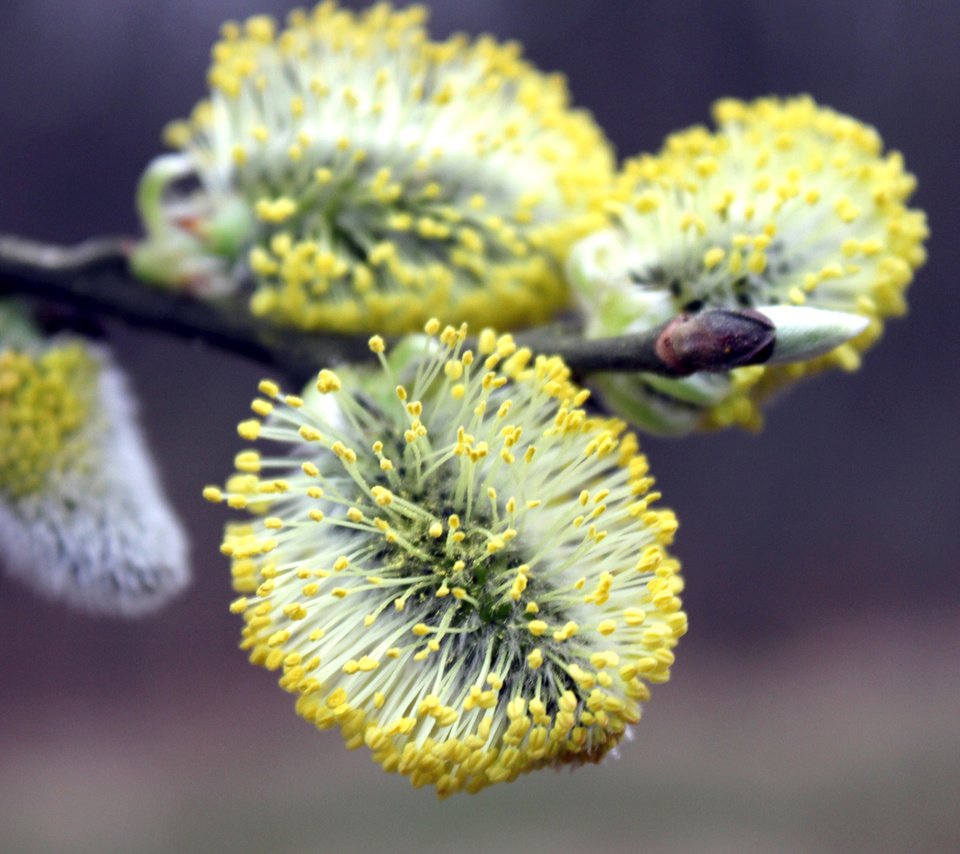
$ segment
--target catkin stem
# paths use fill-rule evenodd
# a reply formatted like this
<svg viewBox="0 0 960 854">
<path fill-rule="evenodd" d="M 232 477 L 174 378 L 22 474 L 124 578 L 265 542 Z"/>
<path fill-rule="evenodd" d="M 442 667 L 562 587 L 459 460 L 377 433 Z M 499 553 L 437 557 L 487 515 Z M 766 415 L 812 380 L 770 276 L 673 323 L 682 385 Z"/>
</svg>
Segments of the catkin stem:
<svg viewBox="0 0 960 854">
<path fill-rule="evenodd" d="M 14 236 L 0 236 L 0 293 L 15 294 L 70 309 L 82 318 L 92 316 L 117 318 L 130 325 L 204 343 L 284 372 L 294 381 L 305 381 L 325 365 L 371 358 L 366 336 L 312 334 L 264 323 L 250 316 L 243 296 L 208 300 L 146 284 L 132 275 L 127 257 L 134 241 L 123 238 L 97 238 L 69 247 L 41 243 Z M 516 334 L 517 343 L 546 354 L 561 356 L 576 375 L 603 371 L 656 373 L 667 376 L 684 376 L 697 371 L 726 371 L 739 366 L 764 362 L 772 352 L 775 335 L 773 324 L 759 312 L 718 310 L 678 316 L 666 324 L 641 333 L 602 339 L 590 339 L 535 330 Z"/>
</svg>

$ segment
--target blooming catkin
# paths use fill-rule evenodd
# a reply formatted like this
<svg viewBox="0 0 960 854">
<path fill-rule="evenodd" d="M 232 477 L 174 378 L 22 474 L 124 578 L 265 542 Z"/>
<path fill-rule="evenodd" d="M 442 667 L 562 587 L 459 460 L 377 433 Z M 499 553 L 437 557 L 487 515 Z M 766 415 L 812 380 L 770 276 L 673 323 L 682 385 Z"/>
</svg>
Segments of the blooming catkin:
<svg viewBox="0 0 960 854">
<path fill-rule="evenodd" d="M 517 326 L 543 321 L 568 302 L 562 263 L 570 244 L 603 221 L 590 205 L 613 178 L 612 153 L 601 131 L 586 112 L 572 110 L 563 77 L 541 73 L 523 58 L 518 44 L 456 35 L 442 42 L 429 39 L 420 5 L 395 10 L 383 3 L 359 14 L 325 2 L 309 12 L 295 11 L 282 31 L 265 15 L 225 25 L 209 73 L 210 94 L 188 120 L 171 125 L 167 138 L 183 152 L 185 168 L 196 173 L 201 190 L 171 203 L 166 217 L 157 218 L 149 247 L 161 250 L 165 235 L 182 240 L 188 230 L 211 250 L 229 253 L 246 246 L 245 263 L 255 283 L 251 311 L 275 322 L 310 330 L 410 332 L 437 312 L 444 320 Z"/>
<path fill-rule="evenodd" d="M 614 226 L 580 243 L 571 260 L 571 274 L 588 317 L 588 335 L 594 337 L 650 329 L 679 313 L 711 308 L 778 308 L 778 317 L 788 317 L 790 305 L 856 314 L 870 321 L 864 333 L 825 356 L 793 364 L 741 368 L 728 375 L 699 374 L 682 380 L 645 374 L 592 376 L 610 407 L 649 431 L 673 434 L 737 424 L 754 428 L 761 424 L 761 405 L 777 388 L 834 365 L 850 371 L 859 366 L 860 354 L 880 336 L 884 318 L 905 312 L 904 290 L 925 257 L 922 243 L 927 234 L 924 213 L 905 207 L 915 185 L 898 152 L 883 154 L 881 138 L 873 128 L 815 103 L 809 96 L 786 99 L 764 98 L 751 103 L 725 99 L 714 106 L 716 133 L 699 126 L 670 136 L 660 152 L 628 161 L 606 205 Z M 798 312 L 808 326 L 812 314 Z"/>
<path fill-rule="evenodd" d="M 90 613 L 135 617 L 157 609 L 181 591 L 189 581 L 185 538 L 163 492 L 135 416 L 131 395 L 126 381 L 105 350 L 70 340 L 56 340 L 46 345 L 0 349 L 0 539 L 5 547 L 1 562 L 8 573 L 44 595 Z"/>
<path fill-rule="evenodd" d="M 536 355 L 487 330 L 469 347 L 465 327 L 442 329 L 435 320 L 427 323 L 427 336 L 408 339 L 388 355 L 379 336 L 370 340 L 381 367 L 319 372 L 315 387 L 303 396 L 285 395 L 275 383 L 265 380 L 239 435 L 269 448 L 242 451 L 226 488 L 207 487 L 206 498 L 251 511 L 253 519 L 229 524 L 223 546 L 239 596 L 231 607 L 245 619 L 242 644 L 256 664 L 281 672 L 280 686 L 298 696 L 296 711 L 322 729 L 339 727 L 349 748 L 366 745 L 385 770 L 406 774 L 415 786 L 433 785 L 441 796 L 478 789 L 539 767 L 598 760 L 620 741 L 628 726 L 637 722 L 650 685 L 668 680 L 677 640 L 686 630 L 678 563 L 666 551 L 677 526 L 673 513 L 658 506 L 646 459 L 620 421 L 590 415 L 582 407 L 588 394 L 574 386 L 561 359 Z"/>
</svg>

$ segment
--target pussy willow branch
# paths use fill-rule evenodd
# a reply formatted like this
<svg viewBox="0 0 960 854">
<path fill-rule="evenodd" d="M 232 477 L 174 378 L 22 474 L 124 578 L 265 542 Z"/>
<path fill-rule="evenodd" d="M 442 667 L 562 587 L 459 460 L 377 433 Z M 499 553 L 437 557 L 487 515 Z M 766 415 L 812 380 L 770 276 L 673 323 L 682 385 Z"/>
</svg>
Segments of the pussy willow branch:
<svg viewBox="0 0 960 854">
<path fill-rule="evenodd" d="M 83 314 L 117 318 L 130 325 L 203 342 L 283 372 L 294 380 L 305 381 L 324 365 L 370 358 L 366 336 L 307 333 L 267 324 L 252 318 L 240 298 L 208 300 L 146 284 L 132 275 L 127 258 L 134 241 L 124 238 L 97 238 L 71 247 L 45 244 L 13 236 L 0 236 L 0 294 L 14 294 L 67 308 Z M 772 353 L 776 329 L 765 316 L 754 311 L 715 310 L 679 316 L 661 326 L 642 333 L 594 340 L 535 329 L 515 336 L 518 342 L 538 352 L 560 355 L 577 375 L 598 371 L 649 372 L 669 376 L 684 376 L 697 371 L 726 371 L 739 366 L 764 362 Z"/>
</svg>

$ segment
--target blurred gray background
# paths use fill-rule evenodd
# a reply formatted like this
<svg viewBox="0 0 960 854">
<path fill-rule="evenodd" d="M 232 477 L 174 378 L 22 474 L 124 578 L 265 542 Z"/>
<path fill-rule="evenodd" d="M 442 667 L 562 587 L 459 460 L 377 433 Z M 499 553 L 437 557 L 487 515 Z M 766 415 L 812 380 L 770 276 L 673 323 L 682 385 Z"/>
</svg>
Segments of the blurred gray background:
<svg viewBox="0 0 960 854">
<path fill-rule="evenodd" d="M 458 30 L 519 39 L 540 68 L 566 72 L 577 103 L 593 111 L 623 156 L 657 148 L 665 133 L 706 119 L 715 97 L 805 93 L 875 125 L 920 180 L 915 203 L 930 213 L 929 261 L 909 293 L 910 317 L 893 323 L 861 372 L 809 381 L 774 406 L 760 437 L 736 433 L 644 444 L 660 487 L 682 521 L 676 549 L 684 563 L 691 631 L 681 644 L 673 682 L 656 690 L 636 735 L 617 761 L 567 774 L 548 772 L 444 803 L 379 770 L 363 751 L 346 754 L 336 734 L 318 734 L 293 714 L 293 701 L 236 649 L 240 621 L 228 613 L 228 566 L 217 550 L 224 513 L 200 500 L 202 486 L 223 481 L 236 449 L 235 423 L 243 416 L 261 370 L 227 356 L 112 325 L 110 334 L 142 397 L 143 417 L 169 489 L 193 537 L 194 585 L 175 605 L 146 621 L 126 624 L 76 616 L 0 578 L 0 851 L 438 851 L 960 851 L 960 627 L 957 526 L 960 497 L 957 303 L 960 106 L 960 3 L 845 0 L 690 2 L 435 0 L 431 28 L 437 36 Z M 208 53 L 220 21 L 259 12 L 285 13 L 292 4 L 267 0 L 0 0 L 0 231 L 65 242 L 106 233 L 136 233 L 132 196 L 141 169 L 160 149 L 160 130 L 203 96 Z"/>
</svg>

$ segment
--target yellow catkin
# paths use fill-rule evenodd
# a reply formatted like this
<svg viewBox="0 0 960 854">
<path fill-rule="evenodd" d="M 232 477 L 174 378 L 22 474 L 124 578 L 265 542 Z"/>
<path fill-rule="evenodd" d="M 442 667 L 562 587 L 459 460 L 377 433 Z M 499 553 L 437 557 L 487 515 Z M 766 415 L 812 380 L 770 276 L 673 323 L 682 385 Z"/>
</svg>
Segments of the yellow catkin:
<svg viewBox="0 0 960 854">
<path fill-rule="evenodd" d="M 209 501 L 258 500 L 251 522 L 229 524 L 221 550 L 233 561 L 234 611 L 245 621 L 241 644 L 255 664 L 277 671 L 281 687 L 297 696 L 296 711 L 321 729 L 338 728 L 349 747 L 366 746 L 380 765 L 444 796 L 507 781 L 540 767 L 597 760 L 616 745 L 639 716 L 650 686 L 668 680 L 677 642 L 686 630 L 678 563 L 666 552 L 677 526 L 672 513 L 658 507 L 646 461 L 624 423 L 583 411 L 585 396 L 560 358 L 521 354 L 512 339 L 490 331 L 481 336 L 484 365 L 465 357 L 466 329 L 445 330 L 431 320 L 423 337 L 381 358 L 381 370 L 338 368 L 336 392 L 291 406 L 277 388 L 260 389 L 277 402 L 263 437 L 291 451 L 270 456 L 272 480 L 264 482 L 245 465 L 223 488 L 207 487 Z M 479 452 L 506 443 L 516 452 L 513 464 Z M 319 438 L 304 437 L 301 422 L 309 421 Z M 590 518 L 578 527 L 568 522 L 580 514 Z M 383 467 L 388 452 L 397 464 Z"/>
<path fill-rule="evenodd" d="M 675 433 L 737 425 L 756 430 L 762 423 L 762 405 L 777 389 L 830 367 L 855 368 L 860 354 L 878 339 L 884 319 L 905 312 L 904 294 L 916 268 L 924 262 L 925 214 L 906 206 L 916 184 L 898 152 L 885 152 L 877 130 L 802 96 L 787 99 L 763 98 L 749 103 L 731 99 L 715 103 L 716 132 L 698 126 L 670 135 L 659 153 L 627 160 L 606 205 L 613 228 L 575 250 L 572 267 L 592 336 L 636 331 L 641 322 L 653 327 L 680 312 L 704 309 L 800 305 L 861 315 L 871 321 L 865 332 L 831 354 L 801 362 L 737 370 L 728 377 L 669 379 L 647 375 L 598 375 L 597 382 L 609 407 L 652 432 Z"/>
<path fill-rule="evenodd" d="M 601 223 L 593 199 L 613 181 L 613 156 L 604 134 L 585 111 L 571 109 L 564 79 L 536 70 L 514 42 L 501 44 L 491 38 L 432 40 L 427 33 L 423 6 L 394 9 L 383 3 L 358 14 L 326 1 L 312 10 L 292 12 L 285 28 L 263 15 L 224 29 L 208 73 L 210 92 L 188 120 L 175 123 L 167 137 L 202 175 L 209 173 L 230 190 L 212 199 L 194 198 L 198 218 L 211 217 L 211 224 L 186 233 L 172 213 L 162 227 L 180 237 L 179 247 L 214 234 L 199 248 L 230 259 L 245 246 L 257 288 L 250 304 L 252 312 L 281 324 L 312 330 L 407 332 L 419 329 L 432 312 L 442 321 L 519 326 L 545 321 L 568 302 L 561 264 L 573 242 Z M 162 255 L 164 230 L 151 235 Z M 276 176 L 265 191 L 262 175 Z"/>
</svg>

